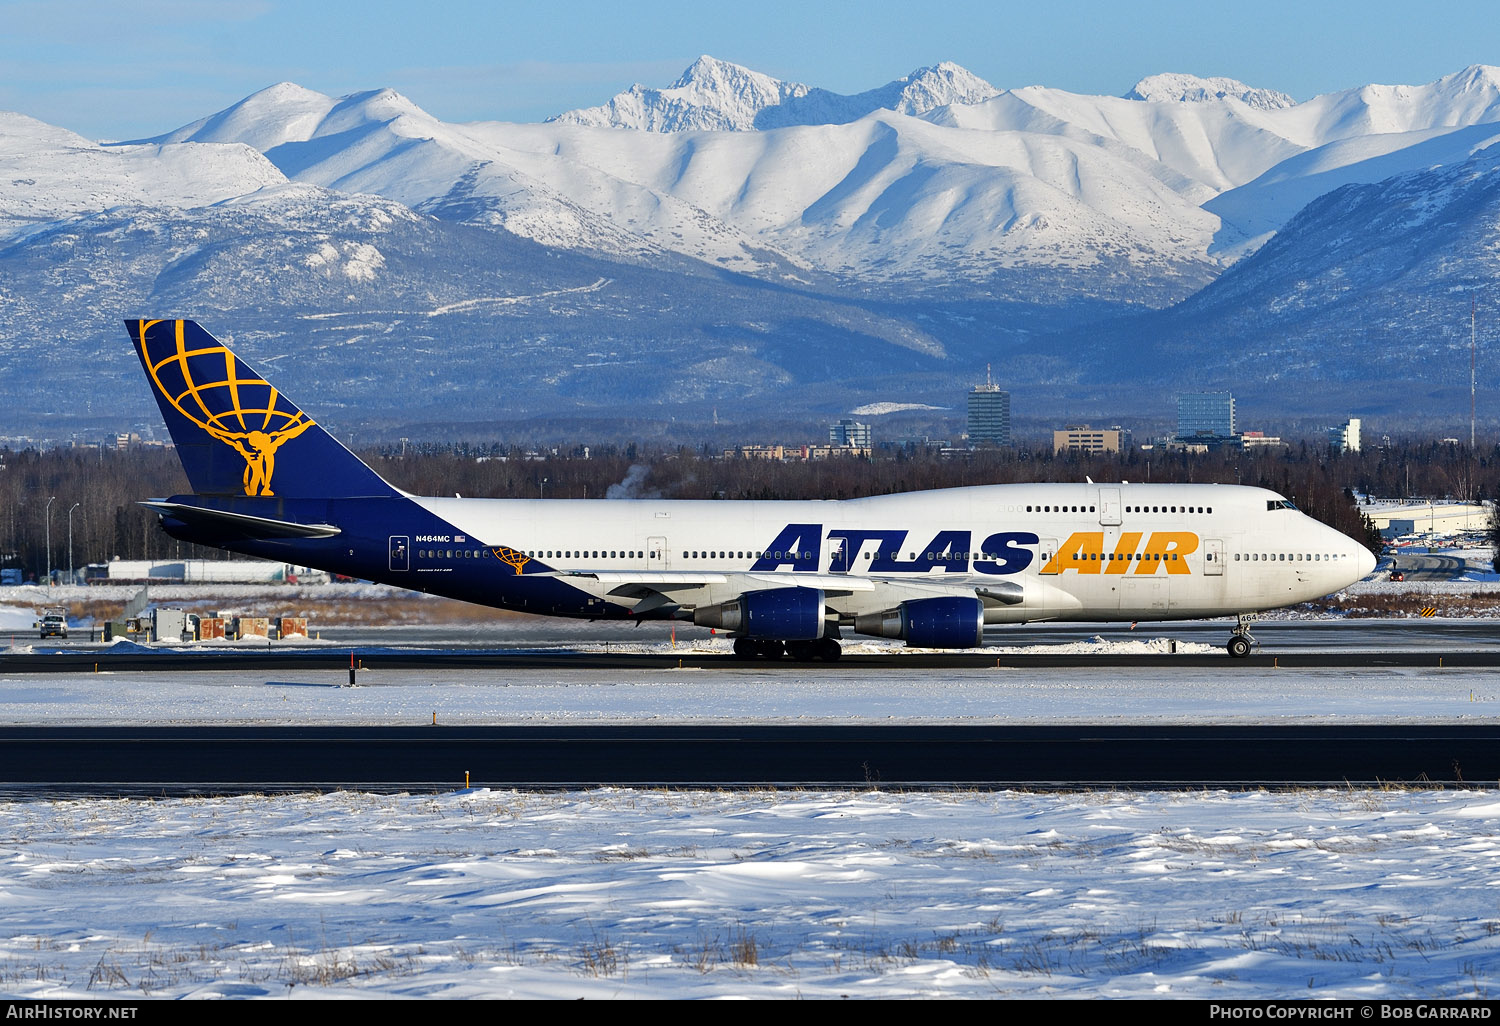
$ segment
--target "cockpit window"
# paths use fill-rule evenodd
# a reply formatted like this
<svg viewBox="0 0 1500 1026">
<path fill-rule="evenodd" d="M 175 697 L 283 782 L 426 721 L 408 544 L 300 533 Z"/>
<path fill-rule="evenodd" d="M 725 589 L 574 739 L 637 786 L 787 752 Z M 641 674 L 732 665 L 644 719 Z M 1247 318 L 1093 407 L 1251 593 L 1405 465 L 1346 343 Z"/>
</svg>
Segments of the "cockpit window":
<svg viewBox="0 0 1500 1026">
<path fill-rule="evenodd" d="M 1290 501 L 1283 499 L 1267 500 L 1267 511 L 1282 509 L 1287 509 L 1296 510 L 1297 507 Z"/>
</svg>

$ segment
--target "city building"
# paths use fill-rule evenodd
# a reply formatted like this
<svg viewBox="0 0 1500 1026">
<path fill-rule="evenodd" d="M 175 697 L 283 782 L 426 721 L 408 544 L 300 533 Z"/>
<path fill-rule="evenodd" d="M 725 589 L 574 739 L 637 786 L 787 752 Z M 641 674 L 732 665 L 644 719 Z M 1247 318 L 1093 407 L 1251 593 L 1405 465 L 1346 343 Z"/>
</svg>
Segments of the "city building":
<svg viewBox="0 0 1500 1026">
<path fill-rule="evenodd" d="M 733 458 L 775 460 L 783 460 L 786 456 L 785 446 L 777 445 L 761 445 L 751 444 L 723 450 L 724 458 L 729 459 Z"/>
<path fill-rule="evenodd" d="M 1252 431 L 1248 430 L 1241 433 L 1241 444 L 1245 448 L 1280 446 L 1287 445 L 1281 437 L 1267 435 L 1261 431 Z"/>
<path fill-rule="evenodd" d="M 862 445 L 831 444 L 825 446 L 811 445 L 803 446 L 798 449 L 788 448 L 788 457 L 799 456 L 803 460 L 811 460 L 846 457 L 870 459 L 872 455 L 872 449 L 867 445 Z"/>
<path fill-rule="evenodd" d="M 870 425 L 845 418 L 829 426 L 829 444 L 833 446 L 851 446 L 859 448 L 870 448 L 872 444 L 872 430 Z"/>
<path fill-rule="evenodd" d="M 989 444 L 999 446 L 1011 445 L 1010 394 L 988 381 L 983 385 L 976 386 L 967 396 L 967 426 L 968 442 L 970 446 Z"/>
<path fill-rule="evenodd" d="M 749 444 L 722 450 L 724 459 L 756 459 L 786 462 L 815 460 L 842 457 L 869 459 L 873 456 L 871 446 L 843 445 L 768 445 Z"/>
<path fill-rule="evenodd" d="M 1130 448 L 1130 432 L 1118 426 L 1102 429 L 1095 429 L 1088 425 L 1068 425 L 1064 429 L 1053 431 L 1054 450 L 1058 452 L 1077 451 L 1092 453 L 1120 452 Z"/>
<path fill-rule="evenodd" d="M 1328 428 L 1328 437 L 1330 445 L 1340 453 L 1359 452 L 1361 447 L 1360 433 L 1361 429 L 1361 421 L 1356 418 L 1352 418 L 1342 425 Z"/>
<path fill-rule="evenodd" d="M 1390 540 L 1405 536 L 1443 536 L 1467 532 L 1476 533 L 1486 531 L 1492 507 L 1484 504 L 1456 502 L 1399 502 L 1381 501 L 1360 504 L 1360 512 L 1369 518 L 1385 539 Z"/>
<path fill-rule="evenodd" d="M 1237 433 L 1235 399 L 1229 391 L 1214 392 L 1184 393 L 1177 396 L 1178 416 L 1177 439 L 1184 441 L 1195 441 L 1210 445 L 1221 444 L 1226 440 L 1234 439 Z"/>
</svg>

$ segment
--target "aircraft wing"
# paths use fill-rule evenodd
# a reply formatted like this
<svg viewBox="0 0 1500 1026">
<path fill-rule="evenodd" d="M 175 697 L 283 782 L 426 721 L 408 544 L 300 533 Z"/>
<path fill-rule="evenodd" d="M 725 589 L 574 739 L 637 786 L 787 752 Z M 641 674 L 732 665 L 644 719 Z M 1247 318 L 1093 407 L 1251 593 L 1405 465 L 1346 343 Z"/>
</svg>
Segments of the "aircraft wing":
<svg viewBox="0 0 1500 1026">
<path fill-rule="evenodd" d="M 742 594 L 780 588 L 809 588 L 822 590 L 833 608 L 861 611 L 895 605 L 908 599 L 946 597 L 978 597 L 986 606 L 1020 604 L 1024 599 L 1024 590 L 1018 583 L 987 580 L 919 580 L 861 575 L 798 572 L 700 571 L 552 571 L 549 575 L 585 587 L 601 597 L 634 603 L 631 610 L 638 615 L 670 606 L 696 606 L 729 600 Z"/>
<path fill-rule="evenodd" d="M 637 585 L 664 592 L 687 590 L 713 585 L 743 584 L 741 591 L 780 587 L 801 587 L 818 588 L 830 593 L 849 593 L 872 590 L 875 583 L 869 578 L 837 574 L 811 574 L 802 572 L 762 573 L 731 571 L 561 571 L 556 575 L 564 578 L 581 577 L 591 578 L 608 585 Z"/>
</svg>

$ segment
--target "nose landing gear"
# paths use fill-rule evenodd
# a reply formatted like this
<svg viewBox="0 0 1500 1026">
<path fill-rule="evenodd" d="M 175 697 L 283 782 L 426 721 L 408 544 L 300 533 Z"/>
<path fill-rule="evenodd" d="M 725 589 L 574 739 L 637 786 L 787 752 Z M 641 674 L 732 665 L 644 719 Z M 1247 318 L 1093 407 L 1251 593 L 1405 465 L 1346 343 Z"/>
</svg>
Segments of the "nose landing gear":
<svg viewBox="0 0 1500 1026">
<path fill-rule="evenodd" d="M 1226 645 L 1227 653 L 1234 658 L 1245 658 L 1250 654 L 1253 645 L 1257 644 L 1250 632 L 1250 625 L 1256 621 L 1257 615 L 1253 613 L 1238 614 L 1237 622 Z"/>
</svg>

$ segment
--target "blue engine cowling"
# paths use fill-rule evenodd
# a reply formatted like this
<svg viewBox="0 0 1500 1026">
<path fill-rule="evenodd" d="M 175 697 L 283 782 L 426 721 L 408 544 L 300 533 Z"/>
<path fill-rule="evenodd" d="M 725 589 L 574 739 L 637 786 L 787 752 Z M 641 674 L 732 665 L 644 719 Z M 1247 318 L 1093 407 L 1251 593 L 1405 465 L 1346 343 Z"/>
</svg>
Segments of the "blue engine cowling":
<svg viewBox="0 0 1500 1026">
<path fill-rule="evenodd" d="M 818 589 L 794 587 L 747 592 L 732 602 L 696 609 L 692 617 L 696 624 L 725 630 L 740 637 L 784 640 L 814 640 L 824 636 L 825 624 L 824 593 Z"/>
<path fill-rule="evenodd" d="M 902 602 L 898 608 L 879 613 L 861 615 L 856 618 L 855 629 L 858 633 L 905 640 L 910 647 L 945 648 L 981 647 L 984 618 L 983 603 L 977 598 L 962 596 L 948 596 Z"/>
</svg>

